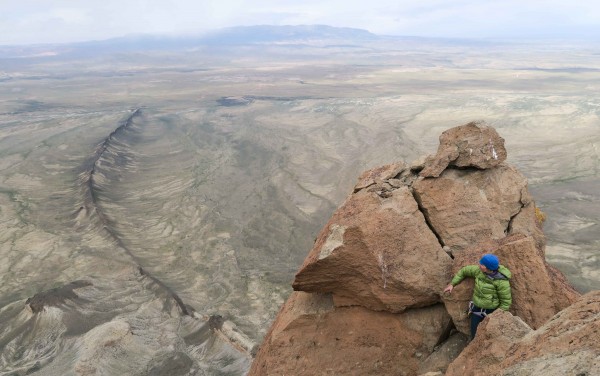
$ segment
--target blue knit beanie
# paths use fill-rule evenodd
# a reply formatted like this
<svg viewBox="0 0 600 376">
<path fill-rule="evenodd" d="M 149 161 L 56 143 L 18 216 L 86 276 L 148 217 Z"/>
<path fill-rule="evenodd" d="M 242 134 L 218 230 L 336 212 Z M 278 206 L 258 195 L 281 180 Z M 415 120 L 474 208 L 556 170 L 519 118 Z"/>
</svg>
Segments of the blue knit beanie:
<svg viewBox="0 0 600 376">
<path fill-rule="evenodd" d="M 481 259 L 479 262 L 481 264 L 491 271 L 495 271 L 498 270 L 499 266 L 499 261 L 498 257 L 492 254 L 485 254 Z"/>
</svg>

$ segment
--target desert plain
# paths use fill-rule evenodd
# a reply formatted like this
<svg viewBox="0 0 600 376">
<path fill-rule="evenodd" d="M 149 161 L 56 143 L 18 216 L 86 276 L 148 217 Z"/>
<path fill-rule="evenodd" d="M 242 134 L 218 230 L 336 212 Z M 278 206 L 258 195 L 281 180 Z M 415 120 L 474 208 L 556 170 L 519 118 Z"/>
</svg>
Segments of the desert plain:
<svg viewBox="0 0 600 376">
<path fill-rule="evenodd" d="M 5 56 L 0 59 L 0 317 L 0 374 L 50 374 L 108 372 L 126 374 L 244 374 L 249 368 L 251 348 L 260 343 L 282 303 L 291 291 L 291 281 L 323 225 L 352 189 L 361 171 L 401 160 L 409 162 L 436 151 L 441 131 L 477 119 L 489 123 L 506 141 L 508 159 L 527 179 L 537 206 L 546 214 L 547 260 L 561 270 L 581 293 L 600 288 L 600 55 L 597 44 L 538 41 L 498 42 L 403 39 L 358 44 L 290 43 L 88 54 L 53 54 L 52 47 L 36 56 Z M 43 291 L 61 288 L 75 281 L 83 281 L 64 295 L 48 317 L 33 320 L 24 308 L 26 300 Z M 242 339 L 235 346 L 209 333 L 206 322 L 218 316 Z"/>
</svg>

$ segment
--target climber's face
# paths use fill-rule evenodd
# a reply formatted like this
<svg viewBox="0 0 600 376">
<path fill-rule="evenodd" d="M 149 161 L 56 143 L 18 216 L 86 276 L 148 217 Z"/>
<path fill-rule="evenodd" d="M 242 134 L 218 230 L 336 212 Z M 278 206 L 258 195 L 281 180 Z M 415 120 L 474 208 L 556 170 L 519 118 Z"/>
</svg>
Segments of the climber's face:
<svg viewBox="0 0 600 376">
<path fill-rule="evenodd" d="M 488 273 L 488 274 L 492 272 L 492 271 L 488 269 L 488 268 L 481 264 L 479 264 L 479 266 L 480 270 L 484 273 Z"/>
</svg>

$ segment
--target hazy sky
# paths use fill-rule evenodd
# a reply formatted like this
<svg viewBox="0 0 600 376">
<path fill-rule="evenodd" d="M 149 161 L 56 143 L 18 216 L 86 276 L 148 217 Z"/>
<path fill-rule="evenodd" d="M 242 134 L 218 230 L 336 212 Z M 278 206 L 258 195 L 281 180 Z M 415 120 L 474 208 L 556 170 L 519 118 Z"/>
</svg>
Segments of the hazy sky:
<svg viewBox="0 0 600 376">
<path fill-rule="evenodd" d="M 451 37 L 488 37 L 511 38 L 517 37 L 600 38 L 600 2 L 591 0 L 339 0 L 110 0 L 0 0 L 0 44 L 20 44 L 77 41 L 108 38 L 135 33 L 200 33 L 211 29 L 240 25 L 272 24 L 277 25 L 322 24 L 366 29 L 376 34 Z"/>
</svg>

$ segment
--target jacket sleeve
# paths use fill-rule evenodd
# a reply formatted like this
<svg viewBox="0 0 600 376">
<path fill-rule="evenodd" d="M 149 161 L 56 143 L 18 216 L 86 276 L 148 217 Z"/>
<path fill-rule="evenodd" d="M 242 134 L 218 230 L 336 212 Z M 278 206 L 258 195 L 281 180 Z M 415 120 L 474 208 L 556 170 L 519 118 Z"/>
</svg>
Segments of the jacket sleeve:
<svg viewBox="0 0 600 376">
<path fill-rule="evenodd" d="M 499 308 L 505 311 L 508 311 L 512 303 L 512 299 L 510 282 L 508 280 L 504 280 L 500 283 L 498 283 L 496 287 L 499 301 Z"/>
<path fill-rule="evenodd" d="M 469 277 L 475 277 L 475 276 L 478 270 L 479 272 L 479 267 L 476 265 L 469 265 L 460 269 L 456 274 L 451 281 L 451 284 L 454 286 L 458 285 L 464 278 Z"/>
</svg>

